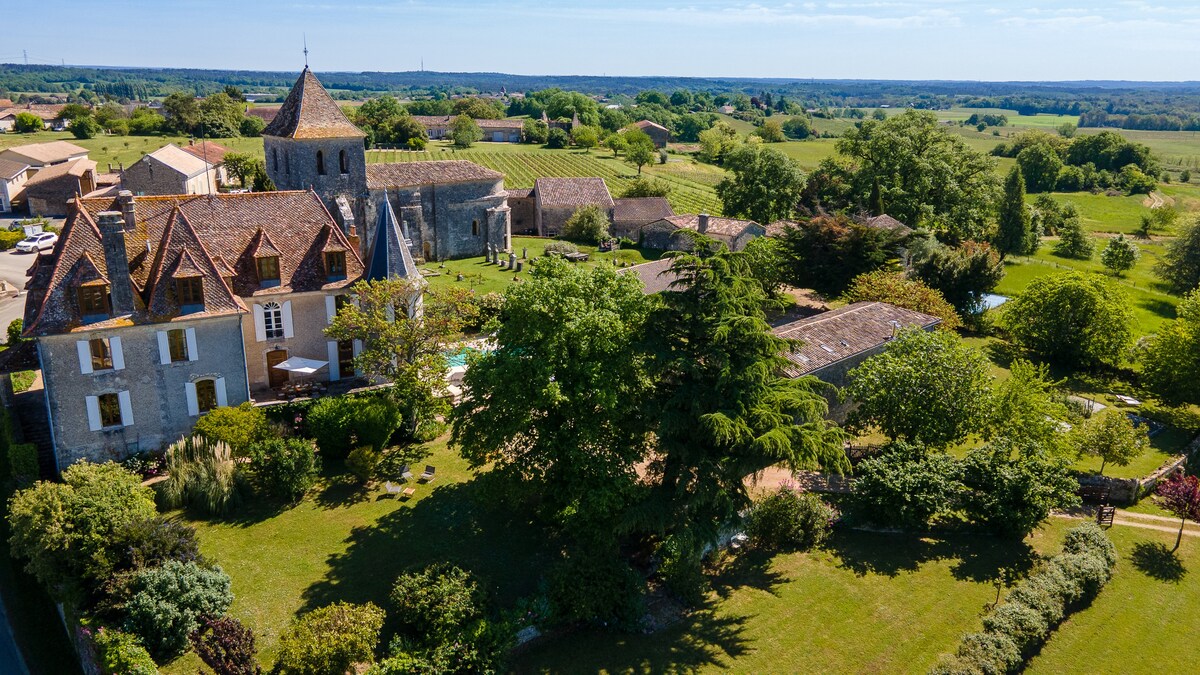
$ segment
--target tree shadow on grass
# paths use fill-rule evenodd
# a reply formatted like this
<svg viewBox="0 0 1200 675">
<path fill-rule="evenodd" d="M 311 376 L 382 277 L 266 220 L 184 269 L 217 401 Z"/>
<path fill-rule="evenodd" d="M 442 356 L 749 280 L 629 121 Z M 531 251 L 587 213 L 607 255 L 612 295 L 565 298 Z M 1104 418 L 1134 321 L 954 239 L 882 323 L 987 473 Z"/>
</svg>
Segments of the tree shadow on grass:
<svg viewBox="0 0 1200 675">
<path fill-rule="evenodd" d="M 989 537 L 985 535 L 955 534 L 876 533 L 849 530 L 836 532 L 825 545 L 838 561 L 839 566 L 850 570 L 859 576 L 875 574 L 891 577 L 918 571 L 922 565 L 936 561 L 953 559 L 957 561 L 950 567 L 954 579 L 977 582 L 992 582 L 1002 579 L 1024 576 L 1035 565 L 1039 558 L 1035 551 L 1024 541 Z"/>
<path fill-rule="evenodd" d="M 541 528 L 515 512 L 488 508 L 480 498 L 483 480 L 476 478 L 467 482 L 440 485 L 416 499 L 405 503 L 368 526 L 354 528 L 348 537 L 346 550 L 328 557 L 329 572 L 303 592 L 304 612 L 337 601 L 358 603 L 373 602 L 386 608 L 391 587 L 399 574 L 439 562 L 448 562 L 474 573 L 503 606 L 510 604 L 519 597 L 533 592 L 553 548 Z"/>
<path fill-rule="evenodd" d="M 1188 572 L 1175 552 L 1171 550 L 1161 543 L 1140 542 L 1135 545 L 1131 558 L 1134 567 L 1151 578 L 1162 581 L 1174 583 L 1179 583 Z"/>
<path fill-rule="evenodd" d="M 371 490 L 355 476 L 347 474 L 328 477 L 314 495 L 314 502 L 323 509 L 348 508 L 368 498 Z"/>
<path fill-rule="evenodd" d="M 691 673 L 706 669 L 727 670 L 732 667 L 732 660 L 749 652 L 749 640 L 743 635 L 747 617 L 720 613 L 710 604 L 690 613 L 678 623 L 664 630 L 651 634 L 620 634 L 592 629 L 583 630 L 530 649 L 518 658 L 513 670 L 518 673 L 592 673 L 599 672 L 642 673 Z"/>
<path fill-rule="evenodd" d="M 775 589 L 786 581 L 785 577 L 771 569 L 774 553 L 752 549 L 737 552 L 722 563 L 711 579 L 712 588 L 721 599 L 727 598 L 738 588 L 748 587 L 776 594 Z"/>
</svg>

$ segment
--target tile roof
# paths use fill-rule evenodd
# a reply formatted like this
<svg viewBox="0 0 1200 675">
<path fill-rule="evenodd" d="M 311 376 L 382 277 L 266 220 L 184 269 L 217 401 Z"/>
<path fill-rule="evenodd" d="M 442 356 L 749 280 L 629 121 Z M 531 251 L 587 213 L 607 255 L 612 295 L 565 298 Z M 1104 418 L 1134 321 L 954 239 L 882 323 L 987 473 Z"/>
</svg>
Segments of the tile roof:
<svg viewBox="0 0 1200 675">
<path fill-rule="evenodd" d="M 66 104 L 30 104 L 19 106 L 12 106 L 10 101 L 9 106 L 0 106 L 0 118 L 17 115 L 23 113 L 33 114 L 45 122 L 57 119 L 62 110 Z"/>
<path fill-rule="evenodd" d="M 678 276 L 671 272 L 670 268 L 673 261 L 669 256 L 661 259 L 618 270 L 618 274 L 636 274 L 643 283 L 643 292 L 648 295 L 660 292 L 675 290 L 671 288 L 671 284 L 677 280 Z"/>
<path fill-rule="evenodd" d="M 649 120 L 640 120 L 633 125 L 643 130 L 652 129 L 670 133 L 669 130 L 665 127 Z"/>
<path fill-rule="evenodd" d="M 544 178 L 536 178 L 534 191 L 541 206 L 562 207 L 579 207 L 587 205 L 597 205 L 606 210 L 613 208 L 614 202 L 603 179 L 598 177 L 568 178 Z"/>
<path fill-rule="evenodd" d="M 202 141 L 180 147 L 183 151 L 192 155 L 215 166 L 223 163 L 225 155 L 231 151 L 230 149 L 210 141 Z"/>
<path fill-rule="evenodd" d="M 887 230 L 900 233 L 911 232 L 911 228 L 892 216 L 885 214 L 865 219 L 864 224 L 869 227 Z"/>
<path fill-rule="evenodd" d="M 0 157 L 22 161 L 12 155 L 31 159 L 42 165 L 63 162 L 73 157 L 87 155 L 89 150 L 65 141 L 52 141 L 50 142 L 29 144 L 11 147 L 0 152 Z"/>
<path fill-rule="evenodd" d="M 301 139 L 326 138 L 362 138 L 366 135 L 349 120 L 307 66 L 300 75 L 279 111 L 263 131 L 263 135 Z"/>
<path fill-rule="evenodd" d="M 524 121 L 523 117 L 514 119 L 475 119 L 476 124 L 482 129 L 502 129 L 519 130 L 523 129 Z M 411 118 L 427 128 L 448 126 L 457 115 L 433 116 L 415 115 Z"/>
<path fill-rule="evenodd" d="M 363 263 L 318 197 L 312 191 L 281 191 L 256 193 L 133 197 L 135 227 L 126 229 L 125 242 L 137 308 L 132 317 L 110 319 L 114 324 L 167 321 L 179 314 L 168 280 L 198 271 L 204 280 L 205 315 L 244 311 L 243 297 L 346 288 L 363 274 Z M 52 254 L 38 256 L 30 270 L 25 316 L 28 335 L 40 335 L 69 331 L 81 325 L 71 289 L 85 281 L 102 281 L 112 275 L 106 264 L 96 217 L 103 211 L 121 211 L 123 197 L 81 200 L 67 221 Z M 280 286 L 263 289 L 259 284 L 254 253 L 271 248 L 279 255 Z M 325 272 L 322 252 L 332 246 L 346 250 L 346 278 L 329 282 Z M 107 325 L 89 323 L 88 328 Z"/>
<path fill-rule="evenodd" d="M 439 183 L 467 182 L 503 179 L 503 174 L 466 160 L 441 160 L 433 161 L 386 163 L 367 163 L 367 183 L 369 189 L 376 190 L 398 187 L 411 187 Z"/>
<path fill-rule="evenodd" d="M 0 179 L 10 180 L 27 170 L 30 166 L 27 162 L 8 159 L 0 158 Z"/>
<path fill-rule="evenodd" d="M 279 112 L 280 107 L 259 107 L 255 106 L 247 110 L 245 114 L 248 116 L 253 116 L 262 119 L 269 124 L 272 122 Z"/>
<path fill-rule="evenodd" d="M 728 218 L 715 216 L 709 216 L 706 234 L 718 236 L 736 237 L 749 227 L 758 225 L 755 221 Z M 662 219 L 681 229 L 698 230 L 700 217 L 698 214 L 673 215 Z"/>
<path fill-rule="evenodd" d="M 88 159 L 78 159 L 73 161 L 49 166 L 40 170 L 26 182 L 25 189 L 26 199 L 33 198 L 38 198 L 56 202 L 65 202 L 79 194 L 81 189 L 80 178 L 90 171 L 94 171 L 96 167 L 96 162 Z"/>
<path fill-rule="evenodd" d="M 614 213 L 613 218 L 614 222 L 633 222 L 648 223 L 674 215 L 673 211 L 668 200 L 662 197 L 641 197 L 637 198 L 619 198 L 614 200 Z"/>
<path fill-rule="evenodd" d="M 533 192 L 533 188 L 505 188 L 509 199 L 526 199 L 531 197 Z"/>
<path fill-rule="evenodd" d="M 768 225 L 765 229 L 768 236 L 779 236 L 785 233 L 787 229 L 791 228 L 793 229 L 798 228 L 802 225 L 797 221 L 785 220 L 778 220 Z"/>
<path fill-rule="evenodd" d="M 886 344 L 900 328 L 915 327 L 928 329 L 940 323 L 942 319 L 882 302 L 859 302 L 776 327 L 773 331 L 779 337 L 801 341 L 797 348 L 783 355 L 793 364 L 784 370 L 789 377 L 798 377 Z"/>
<path fill-rule="evenodd" d="M 147 158 L 151 158 L 184 176 L 190 178 L 203 174 L 210 167 L 206 162 L 193 154 L 185 151 L 175 144 L 170 143 L 148 154 L 139 161 L 147 161 Z"/>
</svg>

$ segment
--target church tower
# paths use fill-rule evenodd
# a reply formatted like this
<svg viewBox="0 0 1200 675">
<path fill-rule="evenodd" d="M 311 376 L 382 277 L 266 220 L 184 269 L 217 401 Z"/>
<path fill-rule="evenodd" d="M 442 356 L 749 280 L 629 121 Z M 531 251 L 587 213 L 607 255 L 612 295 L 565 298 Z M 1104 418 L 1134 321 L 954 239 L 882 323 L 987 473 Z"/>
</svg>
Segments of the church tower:
<svg viewBox="0 0 1200 675">
<path fill-rule="evenodd" d="M 364 133 L 351 122 L 306 65 L 275 117 L 263 131 L 266 171 L 279 190 L 306 190 L 311 187 L 348 232 L 356 215 L 361 217 L 362 205 L 367 197 L 367 188 Z"/>
</svg>

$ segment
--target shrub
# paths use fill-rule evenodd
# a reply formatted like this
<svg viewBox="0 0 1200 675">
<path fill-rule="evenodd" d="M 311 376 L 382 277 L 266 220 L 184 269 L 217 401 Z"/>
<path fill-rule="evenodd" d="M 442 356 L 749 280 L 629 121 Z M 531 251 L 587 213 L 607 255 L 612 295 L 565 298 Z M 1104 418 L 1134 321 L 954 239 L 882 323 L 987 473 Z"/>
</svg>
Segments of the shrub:
<svg viewBox="0 0 1200 675">
<path fill-rule="evenodd" d="M 593 245 L 609 238 L 608 224 L 608 218 L 597 205 L 588 205 L 580 208 L 573 213 L 563 225 L 562 238 Z"/>
<path fill-rule="evenodd" d="M 1060 456 L 1017 451 L 1002 438 L 992 444 L 971 450 L 963 461 L 963 484 L 972 492 L 963 499 L 962 506 L 969 519 L 999 534 L 1022 538 L 1030 533 L 1056 509 L 1065 509 L 1078 504 L 1078 483 L 1069 472 L 1070 461 Z"/>
<path fill-rule="evenodd" d="M 403 421 L 402 412 L 390 396 L 373 396 L 350 399 L 355 403 L 350 425 L 355 441 L 371 448 L 377 453 L 381 451 L 388 445 L 391 438 Z"/>
<path fill-rule="evenodd" d="M 21 343 L 26 339 L 22 337 L 23 327 L 23 319 L 18 318 L 12 320 L 8 325 L 6 330 L 7 334 L 7 344 L 11 347 Z"/>
<path fill-rule="evenodd" d="M 118 545 L 114 568 L 118 571 L 137 571 L 160 566 L 170 561 L 203 563 L 194 527 L 183 522 L 162 516 L 155 516 L 129 522 L 114 532 L 114 542 Z"/>
<path fill-rule="evenodd" d="M 912 528 L 925 528 L 936 518 L 947 513 L 953 508 L 957 494 L 961 491 L 961 470 L 955 460 L 944 452 L 927 453 L 921 448 L 898 443 L 891 445 L 882 456 L 866 460 L 859 465 L 852 500 L 856 513 L 876 524 Z"/>
<path fill-rule="evenodd" d="M 345 673 L 353 664 L 372 661 L 384 618 L 383 610 L 371 603 L 361 605 L 339 602 L 308 612 L 297 619 L 281 636 L 276 668 L 285 675 L 327 675 L 333 673 Z"/>
<path fill-rule="evenodd" d="M 0 250 L 9 250 L 26 237 L 22 230 L 12 231 L 0 230 Z"/>
<path fill-rule="evenodd" d="M 351 451 L 346 461 L 346 466 L 361 482 L 366 483 L 374 477 L 382 455 L 369 446 L 361 446 Z"/>
<path fill-rule="evenodd" d="M 708 581 L 704 574 L 700 549 L 691 542 L 687 533 L 678 533 L 668 537 L 659 547 L 658 552 L 662 562 L 658 572 L 659 576 L 669 590 L 677 596 L 684 603 L 696 607 L 703 601 L 705 592 L 709 586 Z"/>
<path fill-rule="evenodd" d="M 643 599 L 644 582 L 635 570 L 617 556 L 591 555 L 569 555 L 564 559 L 553 564 L 547 573 L 546 592 L 550 619 L 553 623 L 570 625 L 581 621 L 614 625 L 625 630 L 635 629 L 645 611 Z"/>
<path fill-rule="evenodd" d="M 183 652 L 188 647 L 188 637 L 198 628 L 201 617 L 218 617 L 224 614 L 233 600 L 229 577 L 218 567 L 206 569 L 193 562 L 169 561 L 160 567 L 144 570 L 136 575 L 133 585 L 134 593 L 126 607 L 125 629 L 140 636 L 152 655 L 162 658 L 170 658 Z"/>
<path fill-rule="evenodd" d="M 200 659 L 213 670 L 216 675 L 258 675 L 261 671 L 255 658 L 256 650 L 253 632 L 236 619 L 231 617 L 204 619 L 201 627 L 190 635 L 190 639 Z"/>
<path fill-rule="evenodd" d="M 263 410 L 247 402 L 235 407 L 219 407 L 212 410 L 197 421 L 193 433 L 213 441 L 226 443 L 237 455 L 245 455 L 253 445 L 272 437 L 272 431 Z"/>
<path fill-rule="evenodd" d="M 353 399 L 349 397 L 330 397 L 319 400 L 309 408 L 306 418 L 307 429 L 316 442 L 323 456 L 330 459 L 344 459 L 352 448 L 351 429 L 351 420 L 355 410 Z"/>
<path fill-rule="evenodd" d="M 28 443 L 10 443 L 8 450 L 8 459 L 11 475 L 18 486 L 26 486 L 32 484 L 37 478 L 40 472 L 37 445 Z"/>
<path fill-rule="evenodd" d="M 747 533 L 756 546 L 767 549 L 808 548 L 822 543 L 827 537 L 837 512 L 815 494 L 798 492 L 785 486 L 757 502 L 750 511 L 747 524 Z"/>
<path fill-rule="evenodd" d="M 214 442 L 198 435 L 179 440 L 169 447 L 165 455 L 168 478 L 159 485 L 159 498 L 163 508 L 172 509 L 186 506 L 196 508 L 210 515 L 225 515 L 241 504 L 244 480 L 234 459 L 229 445 L 222 442 Z"/>
<path fill-rule="evenodd" d="M 1010 601 L 998 607 L 991 613 L 984 617 L 983 624 L 987 632 L 1005 635 L 1023 652 L 1044 640 L 1049 631 L 1049 625 L 1042 613 L 1020 602 Z"/>
<path fill-rule="evenodd" d="M 967 634 L 963 638 L 956 655 L 964 662 L 975 665 L 983 675 L 1004 675 L 1015 670 L 1022 662 L 1022 656 L 1016 644 L 1010 638 L 1001 634 L 984 632 Z"/>
<path fill-rule="evenodd" d="M 544 250 L 544 255 L 551 255 L 555 254 L 562 255 L 578 252 L 578 247 L 570 242 L 562 241 L 551 241 L 546 244 Z"/>
<path fill-rule="evenodd" d="M 298 501 L 314 485 L 319 469 L 319 463 L 311 440 L 296 438 L 284 439 L 276 438 L 253 447 L 251 451 L 251 468 L 256 486 L 271 497 L 287 501 Z"/>
<path fill-rule="evenodd" d="M 1038 575 L 1025 581 L 1009 594 L 1006 601 L 1021 603 L 1039 613 L 1049 626 L 1056 626 L 1062 621 L 1064 614 L 1063 592 L 1060 581 L 1053 577 L 1046 575 Z"/>
<path fill-rule="evenodd" d="M 154 661 L 136 636 L 116 630 L 101 627 L 94 633 L 92 638 L 97 654 L 97 664 L 100 668 L 102 675 L 157 675 L 158 670 Z"/>
<path fill-rule="evenodd" d="M 546 147 L 550 149 L 560 149 L 565 148 L 569 145 L 570 137 L 568 133 L 562 129 L 556 127 L 549 130 L 547 134 Z"/>
<path fill-rule="evenodd" d="M 1065 553 L 1071 554 L 1080 553 L 1089 553 L 1097 555 L 1110 567 L 1115 566 L 1118 558 L 1115 546 L 1100 527 L 1095 523 L 1088 522 L 1073 528 L 1067 533 L 1064 539 L 1063 549 Z"/>
</svg>

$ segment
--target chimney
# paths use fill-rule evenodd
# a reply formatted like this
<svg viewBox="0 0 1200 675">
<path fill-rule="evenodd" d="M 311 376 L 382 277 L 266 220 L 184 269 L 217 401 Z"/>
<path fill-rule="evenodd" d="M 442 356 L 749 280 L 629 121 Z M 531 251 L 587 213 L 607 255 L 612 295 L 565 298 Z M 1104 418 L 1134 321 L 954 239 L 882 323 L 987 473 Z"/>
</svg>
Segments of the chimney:
<svg viewBox="0 0 1200 675">
<path fill-rule="evenodd" d="M 707 231 L 709 223 L 709 215 L 705 213 L 701 213 L 698 218 L 697 232 L 704 235 Z"/>
<path fill-rule="evenodd" d="M 129 190 L 120 190 L 118 193 L 118 200 L 121 206 L 121 212 L 123 216 L 125 230 L 135 230 L 136 222 L 136 217 L 133 193 Z"/>
<path fill-rule="evenodd" d="M 98 220 L 108 277 L 110 281 L 110 291 L 112 312 L 114 316 L 131 314 L 134 308 L 133 299 L 133 290 L 129 270 L 128 257 L 125 241 L 125 224 L 123 214 L 117 211 L 106 211 L 98 214 Z"/>
<path fill-rule="evenodd" d="M 355 224 L 352 220 L 350 224 L 348 238 L 352 249 L 357 252 L 361 251 L 361 243 L 357 233 Z"/>
</svg>

